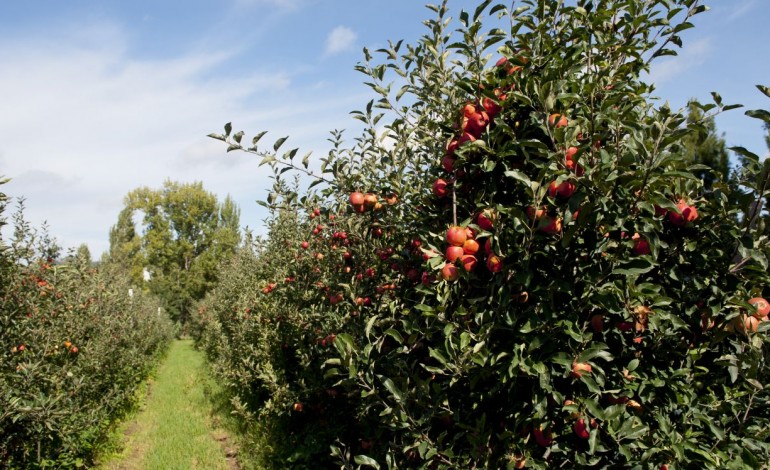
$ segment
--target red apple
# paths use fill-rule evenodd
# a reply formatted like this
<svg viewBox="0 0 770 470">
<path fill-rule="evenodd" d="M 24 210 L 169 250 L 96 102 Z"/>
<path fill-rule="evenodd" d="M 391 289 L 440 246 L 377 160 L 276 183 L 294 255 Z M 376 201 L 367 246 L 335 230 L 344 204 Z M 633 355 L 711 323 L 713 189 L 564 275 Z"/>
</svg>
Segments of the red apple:
<svg viewBox="0 0 770 470">
<path fill-rule="evenodd" d="M 451 226 L 446 233 L 446 240 L 450 245 L 462 247 L 468 237 L 465 227 L 455 226 Z"/>
<path fill-rule="evenodd" d="M 590 364 L 586 363 L 578 362 L 573 362 L 571 375 L 576 378 L 580 378 L 584 373 L 589 374 L 592 372 L 592 368 Z"/>
<path fill-rule="evenodd" d="M 651 253 L 649 242 L 643 238 L 637 233 L 632 236 L 633 244 L 633 248 L 632 250 L 635 255 L 639 256 L 643 255 L 647 255 Z"/>
<path fill-rule="evenodd" d="M 442 268 L 441 273 L 442 279 L 450 282 L 459 279 L 459 272 L 457 268 L 454 264 L 448 263 Z"/>
<path fill-rule="evenodd" d="M 697 209 L 693 206 L 688 205 L 684 199 L 681 199 L 677 205 L 678 211 L 668 211 L 668 220 L 674 225 L 679 227 L 684 226 L 694 221 L 698 218 L 698 214 Z"/>
<path fill-rule="evenodd" d="M 437 197 L 442 198 L 447 196 L 448 190 L 448 183 L 444 179 L 438 178 L 434 183 L 432 188 L 433 194 Z"/>
<path fill-rule="evenodd" d="M 486 265 L 488 270 L 493 273 L 497 273 L 501 271 L 503 266 L 501 258 L 495 255 L 491 255 L 487 258 Z"/>
<path fill-rule="evenodd" d="M 600 333 L 603 331 L 604 327 L 604 316 L 601 314 L 597 314 L 592 316 L 590 321 L 592 327 L 595 332 Z"/>
<path fill-rule="evenodd" d="M 576 186 L 572 181 L 566 180 L 559 184 L 554 180 L 549 186 L 549 196 L 555 198 L 568 199 L 574 194 L 576 190 Z"/>
<path fill-rule="evenodd" d="M 449 173 L 450 173 L 454 170 L 454 166 L 456 159 L 454 156 L 447 154 L 442 160 L 442 165 L 445 171 Z"/>
<path fill-rule="evenodd" d="M 450 263 L 454 263 L 458 259 L 459 259 L 463 256 L 464 252 L 463 248 L 459 246 L 449 246 L 446 250 L 446 260 Z"/>
<path fill-rule="evenodd" d="M 487 231 L 492 231 L 494 227 L 494 224 L 497 218 L 497 215 L 494 209 L 485 209 L 480 213 L 478 214 L 476 222 L 482 230 Z"/>
<path fill-rule="evenodd" d="M 378 200 L 377 196 L 372 193 L 368 193 L 364 195 L 364 205 L 368 208 L 372 208 L 377 204 Z"/>
<path fill-rule="evenodd" d="M 470 272 L 474 270 L 477 264 L 477 260 L 475 256 L 468 254 L 464 254 L 466 255 L 462 255 L 460 259 L 464 269 L 468 272 Z"/>
<path fill-rule="evenodd" d="M 734 319 L 733 323 L 735 330 L 744 333 L 749 332 L 753 333 L 757 331 L 759 326 L 760 320 L 756 316 L 750 315 L 742 315 Z"/>
<path fill-rule="evenodd" d="M 551 445 L 553 441 L 551 429 L 544 431 L 538 427 L 533 430 L 533 434 L 538 445 L 543 447 L 547 447 Z"/>
<path fill-rule="evenodd" d="M 574 432 L 579 438 L 584 439 L 588 439 L 590 435 L 584 418 L 580 418 L 574 423 L 573 428 Z"/>
<path fill-rule="evenodd" d="M 350 202 L 353 206 L 359 206 L 364 204 L 364 194 L 360 192 L 356 191 L 356 192 L 351 193 L 349 198 Z"/>
<path fill-rule="evenodd" d="M 541 219 L 546 213 L 546 209 L 542 207 L 537 209 L 533 206 L 529 206 L 526 208 L 526 212 L 529 219 L 536 221 Z"/>
<path fill-rule="evenodd" d="M 540 221 L 538 228 L 545 233 L 550 234 L 556 234 L 562 231 L 562 222 L 561 218 L 548 216 L 543 216 Z"/>
<path fill-rule="evenodd" d="M 753 315 L 759 319 L 763 321 L 768 320 L 768 316 L 770 313 L 770 305 L 766 299 L 759 297 L 755 297 L 748 301 L 749 304 L 755 307 L 756 311 Z"/>
<path fill-rule="evenodd" d="M 462 247 L 465 254 L 475 255 L 479 251 L 480 247 L 478 242 L 474 239 L 466 239 Z"/>
<path fill-rule="evenodd" d="M 499 104 L 489 97 L 485 97 L 482 101 L 482 105 L 488 114 L 490 119 L 494 119 L 498 115 L 502 108 Z"/>
<path fill-rule="evenodd" d="M 556 127 L 554 128 L 560 128 L 568 126 L 568 120 L 565 116 L 558 113 L 554 113 L 549 116 L 548 121 L 549 125 Z"/>
</svg>

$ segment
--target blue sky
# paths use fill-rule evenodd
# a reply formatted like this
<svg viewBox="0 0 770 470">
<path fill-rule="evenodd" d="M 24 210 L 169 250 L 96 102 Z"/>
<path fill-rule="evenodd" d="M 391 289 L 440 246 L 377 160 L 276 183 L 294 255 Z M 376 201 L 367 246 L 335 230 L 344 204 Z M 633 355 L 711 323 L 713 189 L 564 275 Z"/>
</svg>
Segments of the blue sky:
<svg viewBox="0 0 770 470">
<path fill-rule="evenodd" d="M 290 134 L 292 146 L 323 155 L 329 130 L 356 128 L 348 111 L 361 108 L 372 97 L 353 68 L 361 58 L 361 49 L 382 47 L 389 39 L 413 42 L 423 31 L 422 20 L 432 16 L 421 1 L 343 0 L 68 0 L 0 1 L 0 174 L 14 178 L 3 190 L 11 196 L 26 196 L 27 216 L 36 226 L 46 219 L 62 245 L 70 248 L 86 241 L 96 256 L 107 248 L 109 227 L 116 221 L 125 194 L 139 186 L 159 187 L 166 178 L 182 181 L 203 181 L 205 187 L 221 197 L 231 193 L 242 209 L 242 223 L 259 231 L 265 214 L 253 201 L 264 198 L 268 172 L 246 154 L 225 154 L 223 146 L 205 137 L 229 120 L 248 134 L 267 129 L 274 138 Z M 754 89 L 754 83 L 770 84 L 770 32 L 765 24 L 770 17 L 770 3 L 765 0 L 710 0 L 711 11 L 695 17 L 696 28 L 684 33 L 685 46 L 678 57 L 661 59 L 654 65 L 650 79 L 658 85 L 657 96 L 680 108 L 691 96 L 707 101 L 711 90 L 720 92 L 726 103 L 743 103 L 747 108 L 770 107 L 770 102 Z M 730 145 L 742 145 L 766 155 L 760 124 L 735 110 L 718 117 L 717 124 Z M 449 1 L 454 12 L 475 2 Z"/>
</svg>

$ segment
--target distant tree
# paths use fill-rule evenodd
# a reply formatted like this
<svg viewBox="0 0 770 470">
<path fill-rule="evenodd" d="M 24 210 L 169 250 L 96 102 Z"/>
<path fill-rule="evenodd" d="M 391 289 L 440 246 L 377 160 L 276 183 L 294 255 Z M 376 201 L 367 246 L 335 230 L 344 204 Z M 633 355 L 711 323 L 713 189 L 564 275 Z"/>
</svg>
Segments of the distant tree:
<svg viewBox="0 0 770 470">
<path fill-rule="evenodd" d="M 144 254 L 141 249 L 142 239 L 139 233 L 137 233 L 133 218 L 134 210 L 132 207 L 127 205 L 119 214 L 117 224 L 112 227 L 109 234 L 110 248 L 107 256 L 107 260 L 122 265 L 124 269 L 130 273 L 131 278 L 138 282 L 145 265 Z"/>
<path fill-rule="evenodd" d="M 188 184 L 166 181 L 160 190 L 144 187 L 133 190 L 125 198 L 125 207 L 119 215 L 118 222 L 111 230 L 109 260 L 122 263 L 130 268 L 132 277 L 137 284 L 144 283 L 143 272 L 146 268 L 152 276 L 147 285 L 152 292 L 159 296 L 173 318 L 183 323 L 187 321 L 189 309 L 193 302 L 203 297 L 216 281 L 218 264 L 222 259 L 231 256 L 240 242 L 239 209 L 229 196 L 220 204 L 215 195 L 204 190 L 201 182 Z M 135 213 L 141 215 L 141 230 L 137 230 L 134 220 Z"/>
<path fill-rule="evenodd" d="M 714 117 L 710 116 L 706 117 L 702 109 L 692 101 L 688 105 L 688 113 L 687 120 L 688 124 L 700 123 L 701 132 L 689 134 L 682 139 L 682 145 L 687 159 L 693 164 L 703 164 L 711 169 L 694 170 L 694 174 L 702 179 L 705 191 L 710 191 L 717 181 L 728 182 L 731 177 L 730 173 L 729 154 L 723 137 L 718 134 Z"/>
<path fill-rule="evenodd" d="M 764 124 L 765 132 L 765 142 L 769 152 L 770 152 L 770 123 L 766 123 Z"/>
</svg>

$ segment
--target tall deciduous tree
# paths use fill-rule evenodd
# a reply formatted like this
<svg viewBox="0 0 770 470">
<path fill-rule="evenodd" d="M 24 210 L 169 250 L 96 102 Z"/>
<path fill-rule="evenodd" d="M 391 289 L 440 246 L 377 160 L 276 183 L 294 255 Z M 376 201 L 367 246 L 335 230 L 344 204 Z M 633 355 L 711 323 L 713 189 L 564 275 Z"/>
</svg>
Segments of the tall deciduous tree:
<svg viewBox="0 0 770 470">
<path fill-rule="evenodd" d="M 217 266 L 220 260 L 231 255 L 240 242 L 239 209 L 229 196 L 220 204 L 215 195 L 206 191 L 200 182 L 188 184 L 166 181 L 161 189 L 138 188 L 130 192 L 125 199 L 126 206 L 119 215 L 118 222 L 110 231 L 110 259 L 124 263 L 130 268 L 132 276 L 137 283 L 143 282 L 142 272 L 146 269 L 153 275 L 148 284 L 150 290 L 160 297 L 173 318 L 183 323 L 187 320 L 189 309 L 193 302 L 203 297 L 207 291 L 216 281 Z M 141 229 L 137 230 L 134 219 L 137 214 L 141 217 Z"/>
<path fill-rule="evenodd" d="M 683 148 L 687 159 L 694 164 L 701 164 L 711 168 L 696 170 L 693 173 L 702 179 L 706 190 L 711 190 L 714 184 L 719 181 L 727 182 L 730 178 L 729 156 L 724 138 L 718 134 L 714 116 L 704 116 L 703 110 L 694 102 L 689 102 L 688 107 L 687 123 L 692 129 L 699 124 L 701 132 L 689 134 L 682 139 Z"/>
</svg>

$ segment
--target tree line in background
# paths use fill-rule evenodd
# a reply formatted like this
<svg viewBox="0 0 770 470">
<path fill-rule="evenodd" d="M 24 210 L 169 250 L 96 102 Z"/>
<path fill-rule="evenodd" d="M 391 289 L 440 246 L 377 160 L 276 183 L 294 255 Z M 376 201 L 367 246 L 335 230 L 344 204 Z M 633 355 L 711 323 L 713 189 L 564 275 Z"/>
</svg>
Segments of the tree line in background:
<svg viewBox="0 0 770 470">
<path fill-rule="evenodd" d="M 201 299 L 210 288 L 216 284 L 218 263 L 232 255 L 240 241 L 240 210 L 228 195 L 220 204 L 215 195 L 205 190 L 200 182 L 188 184 L 166 181 L 161 189 L 138 188 L 130 192 L 125 199 L 125 207 L 119 214 L 117 223 L 110 231 L 110 246 L 108 256 L 110 260 L 127 266 L 136 285 L 145 287 L 161 301 L 173 320 L 185 325 L 189 317 L 189 311 L 194 302 Z M 145 272 L 150 279 L 145 282 Z"/>
</svg>

